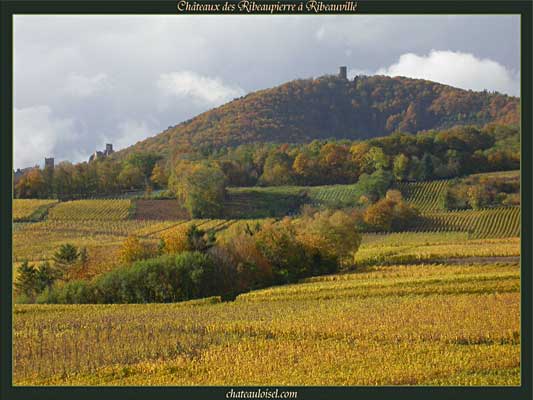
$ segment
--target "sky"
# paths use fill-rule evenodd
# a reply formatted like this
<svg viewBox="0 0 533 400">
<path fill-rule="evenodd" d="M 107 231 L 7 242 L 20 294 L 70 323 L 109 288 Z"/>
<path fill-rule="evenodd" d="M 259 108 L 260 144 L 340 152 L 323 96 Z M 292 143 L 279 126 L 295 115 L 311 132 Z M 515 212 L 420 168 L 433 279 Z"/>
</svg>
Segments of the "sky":
<svg viewBox="0 0 533 400">
<path fill-rule="evenodd" d="M 115 16 L 95 15 L 85 16 L 17 15 L 14 19 L 14 167 L 21 168 L 44 164 L 44 157 L 55 157 L 57 161 L 83 162 L 96 150 L 103 150 L 106 143 L 112 143 L 117 151 L 246 93 L 275 86 L 294 79 L 336 74 L 340 65 L 348 65 L 349 77 L 358 74 L 400 76 L 427 79 L 466 89 L 494 91 L 519 96 L 520 16 L 388 16 L 368 15 L 262 16 L 254 15 L 232 16 L 213 15 L 199 16 Z"/>
</svg>

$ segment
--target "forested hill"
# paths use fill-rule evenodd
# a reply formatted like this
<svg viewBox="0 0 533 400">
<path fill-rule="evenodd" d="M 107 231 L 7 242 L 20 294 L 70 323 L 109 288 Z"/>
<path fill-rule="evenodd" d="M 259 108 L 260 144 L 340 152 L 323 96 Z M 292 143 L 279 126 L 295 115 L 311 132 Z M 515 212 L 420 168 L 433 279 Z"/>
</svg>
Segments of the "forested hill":
<svg viewBox="0 0 533 400">
<path fill-rule="evenodd" d="M 399 77 L 373 76 L 360 76 L 351 81 L 332 76 L 326 76 L 317 79 L 295 80 L 273 88 L 254 92 L 204 113 L 117 153 L 116 157 L 120 158 L 133 152 L 152 151 L 166 155 L 191 149 L 214 148 L 256 142 L 279 142 L 300 143 L 318 139 L 334 138 L 339 139 L 362 139 L 386 135 L 397 130 L 413 133 L 424 130 L 447 128 L 456 125 L 483 125 L 490 122 L 505 124 L 519 124 L 519 98 L 496 93 L 468 91 L 429 81 Z"/>
</svg>

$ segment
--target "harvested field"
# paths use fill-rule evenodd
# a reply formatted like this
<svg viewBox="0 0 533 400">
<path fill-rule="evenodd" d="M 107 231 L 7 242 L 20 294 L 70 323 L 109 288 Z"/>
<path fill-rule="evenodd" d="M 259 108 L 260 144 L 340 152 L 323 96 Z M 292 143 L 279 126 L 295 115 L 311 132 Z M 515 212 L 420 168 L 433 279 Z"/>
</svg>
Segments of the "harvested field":
<svg viewBox="0 0 533 400">
<path fill-rule="evenodd" d="M 188 219 L 189 215 L 186 209 L 176 200 L 136 200 L 136 210 L 134 216 L 135 219 L 140 220 L 179 220 Z"/>
</svg>

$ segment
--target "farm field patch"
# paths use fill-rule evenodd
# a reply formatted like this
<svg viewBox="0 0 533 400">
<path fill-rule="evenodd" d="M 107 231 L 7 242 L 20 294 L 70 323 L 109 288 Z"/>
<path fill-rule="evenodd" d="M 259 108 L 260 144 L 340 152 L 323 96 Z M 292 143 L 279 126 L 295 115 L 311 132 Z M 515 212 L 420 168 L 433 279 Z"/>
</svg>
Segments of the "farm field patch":
<svg viewBox="0 0 533 400">
<path fill-rule="evenodd" d="M 180 220 L 189 218 L 188 212 L 183 208 L 177 200 L 146 200 L 143 199 L 135 201 L 135 207 L 134 218 L 138 220 Z"/>
</svg>

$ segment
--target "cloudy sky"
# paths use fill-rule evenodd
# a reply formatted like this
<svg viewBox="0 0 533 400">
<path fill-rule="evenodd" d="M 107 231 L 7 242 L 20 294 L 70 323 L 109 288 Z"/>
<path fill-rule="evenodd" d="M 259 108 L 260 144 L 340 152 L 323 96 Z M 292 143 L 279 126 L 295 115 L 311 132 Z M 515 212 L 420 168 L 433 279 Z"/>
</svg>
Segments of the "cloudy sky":
<svg viewBox="0 0 533 400">
<path fill-rule="evenodd" d="M 308 78 L 337 72 L 339 65 L 347 65 L 351 75 L 359 73 L 423 78 L 467 89 L 497 91 L 513 95 L 519 95 L 520 21 L 518 16 L 184 16 L 52 16 L 29 15 L 14 17 L 14 61 L 15 107 L 14 113 L 15 169 L 43 163 L 44 156 L 53 156 L 57 160 L 84 161 L 94 150 L 104 148 L 107 141 L 120 149 L 248 92 L 271 87 L 296 78 Z"/>
</svg>

